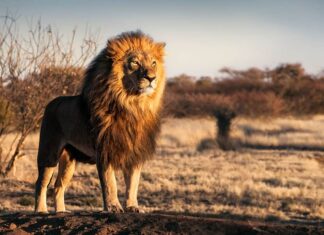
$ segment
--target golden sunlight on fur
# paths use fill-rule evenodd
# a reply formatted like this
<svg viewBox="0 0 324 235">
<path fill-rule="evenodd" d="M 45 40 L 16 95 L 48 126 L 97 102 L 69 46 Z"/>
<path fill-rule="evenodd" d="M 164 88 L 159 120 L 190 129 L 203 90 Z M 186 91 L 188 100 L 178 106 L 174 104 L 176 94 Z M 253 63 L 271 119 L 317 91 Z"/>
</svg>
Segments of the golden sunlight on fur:
<svg viewBox="0 0 324 235">
<path fill-rule="evenodd" d="M 46 197 L 47 187 L 55 168 L 59 163 L 59 172 L 55 186 L 55 204 L 56 212 L 65 212 L 64 197 L 64 192 L 73 174 L 75 166 L 75 161 L 96 164 L 101 185 L 104 211 L 119 212 L 124 210 L 118 199 L 115 171 L 121 168 L 126 185 L 126 197 L 125 210 L 133 212 L 139 212 L 137 194 L 141 170 L 144 162 L 152 158 L 156 145 L 156 137 L 160 128 L 160 114 L 161 102 L 165 84 L 165 80 L 163 60 L 165 43 L 155 43 L 152 38 L 139 31 L 123 33 L 109 40 L 106 46 L 92 62 L 85 73 L 81 94 L 77 96 L 63 97 L 58 97 L 47 105 L 42 123 L 38 156 L 38 168 L 39 174 L 36 184 L 35 212 L 47 213 Z"/>
</svg>

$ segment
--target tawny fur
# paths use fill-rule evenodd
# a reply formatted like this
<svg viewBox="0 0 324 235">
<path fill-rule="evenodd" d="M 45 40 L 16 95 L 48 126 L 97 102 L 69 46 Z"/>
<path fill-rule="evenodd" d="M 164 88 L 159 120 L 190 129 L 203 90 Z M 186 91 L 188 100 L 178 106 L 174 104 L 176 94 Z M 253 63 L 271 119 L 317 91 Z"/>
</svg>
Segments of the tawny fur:
<svg viewBox="0 0 324 235">
<path fill-rule="evenodd" d="M 108 41 L 107 47 L 95 58 L 87 70 L 85 76 L 81 94 L 76 96 L 64 97 L 58 97 L 48 104 L 45 111 L 40 134 L 40 142 L 37 160 L 39 173 L 35 190 L 35 212 L 47 213 L 46 197 L 47 187 L 53 174 L 54 169 L 60 160 L 58 179 L 55 185 L 56 211 L 65 211 L 64 198 L 64 191 L 73 174 L 75 161 L 97 163 L 97 168 L 102 190 L 104 210 L 115 212 L 123 210 L 118 200 L 115 173 L 115 169 L 122 169 L 126 184 L 126 209 L 139 212 L 137 200 L 137 190 L 142 163 L 151 158 L 156 146 L 156 138 L 160 125 L 159 115 L 161 107 L 161 102 L 165 84 L 164 68 L 163 64 L 164 44 L 155 42 L 148 36 L 138 31 L 122 34 Z M 137 70 L 133 68 L 134 59 L 138 59 Z"/>
<path fill-rule="evenodd" d="M 161 65 L 163 64 L 164 44 L 160 43 L 156 43 L 149 37 L 140 32 L 123 33 L 114 39 L 108 41 L 107 48 L 100 53 L 87 70 L 82 90 L 82 96 L 88 105 L 91 117 L 91 121 L 96 139 L 96 147 L 102 157 L 116 168 L 128 168 L 132 166 L 140 164 L 152 157 L 156 144 L 156 136 L 159 130 L 160 122 L 159 115 L 161 103 L 161 99 L 164 89 L 165 80 L 163 66 L 158 66 L 157 74 L 158 86 L 155 93 L 151 96 L 142 96 L 127 93 L 123 87 L 122 80 L 124 73 L 124 63 L 125 57 L 129 51 L 143 51 L 151 55 L 157 59 Z"/>
</svg>

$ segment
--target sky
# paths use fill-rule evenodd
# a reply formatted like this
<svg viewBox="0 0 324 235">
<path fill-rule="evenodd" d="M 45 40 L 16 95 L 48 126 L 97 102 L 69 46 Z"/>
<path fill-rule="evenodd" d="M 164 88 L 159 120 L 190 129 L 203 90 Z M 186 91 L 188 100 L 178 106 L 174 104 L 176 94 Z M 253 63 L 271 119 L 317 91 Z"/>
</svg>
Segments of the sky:
<svg viewBox="0 0 324 235">
<path fill-rule="evenodd" d="M 41 19 L 42 24 L 51 26 L 56 29 L 65 37 L 70 36 L 73 29 L 77 28 L 77 35 L 80 41 L 87 29 L 96 32 L 100 32 L 99 46 L 104 47 L 107 39 L 125 31 L 140 29 L 151 36 L 157 41 L 166 41 L 166 67 L 168 77 L 184 73 L 195 76 L 219 76 L 219 70 L 224 67 L 230 67 L 236 69 L 246 69 L 251 67 L 268 68 L 273 68 L 282 63 L 301 63 L 308 73 L 316 74 L 324 70 L 324 1 L 318 0 L 250 0 L 233 1 L 201 0 L 202 1 L 180 0 L 149 1 L 145 0 L 128 1 L 124 0 L 32 0 L 0 0 L 0 16 L 5 15 L 7 11 L 19 17 L 20 29 L 22 33 L 29 22 Z"/>
</svg>

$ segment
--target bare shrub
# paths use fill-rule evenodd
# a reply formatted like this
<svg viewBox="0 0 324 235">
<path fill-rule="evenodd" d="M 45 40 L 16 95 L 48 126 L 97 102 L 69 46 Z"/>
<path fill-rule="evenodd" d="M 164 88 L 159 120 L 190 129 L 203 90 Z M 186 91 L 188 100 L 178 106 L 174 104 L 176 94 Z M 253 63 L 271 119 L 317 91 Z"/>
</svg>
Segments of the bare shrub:
<svg viewBox="0 0 324 235">
<path fill-rule="evenodd" d="M 36 24 L 29 25 L 28 35 L 20 35 L 18 30 L 17 21 L 14 17 L 6 16 L 0 24 L 0 87 L 1 91 L 0 100 L 0 109 L 3 117 L 3 112 L 7 115 L 11 110 L 13 114 L 10 122 L 1 120 L 9 120 L 1 118 L 0 122 L 1 127 L 0 140 L 1 144 L 8 134 L 13 132 L 17 135 L 6 154 L 0 152 L 0 174 L 6 177 L 13 167 L 17 158 L 23 155 L 21 148 L 27 136 L 38 127 L 43 114 L 44 107 L 53 98 L 60 95 L 72 95 L 76 93 L 80 81 L 82 77 L 83 67 L 89 58 L 96 53 L 97 45 L 95 35 L 86 34 L 79 49 L 76 47 L 75 40 L 76 32 L 74 29 L 69 40 L 64 41 L 59 33 L 52 30 L 51 26 L 44 27 L 39 20 Z M 3 104 L 4 100 L 8 103 Z"/>
<path fill-rule="evenodd" d="M 2 92 L 0 98 L 0 137 L 6 130 L 6 128 L 8 128 L 12 114 L 12 110 L 10 109 L 10 105 L 9 101 L 2 95 L 4 94 L 2 90 Z"/>
</svg>

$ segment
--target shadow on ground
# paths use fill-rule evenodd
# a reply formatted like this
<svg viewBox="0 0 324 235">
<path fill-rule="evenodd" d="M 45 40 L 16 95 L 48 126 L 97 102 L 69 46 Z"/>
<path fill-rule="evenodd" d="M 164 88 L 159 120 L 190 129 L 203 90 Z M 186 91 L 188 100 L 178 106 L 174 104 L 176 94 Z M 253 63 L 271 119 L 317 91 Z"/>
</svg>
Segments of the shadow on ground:
<svg viewBox="0 0 324 235">
<path fill-rule="evenodd" d="M 267 145 L 257 144 L 243 143 L 242 142 L 241 147 L 259 150 L 286 150 L 305 151 L 317 151 L 321 152 L 324 151 L 324 147 L 320 146 L 304 145 L 293 144 L 281 145 Z"/>
<path fill-rule="evenodd" d="M 127 213 L 117 214 L 94 212 L 76 212 L 69 214 L 60 214 L 36 215 L 29 213 L 13 213 L 0 216 L 0 234 L 28 234 L 32 233 L 41 234 L 315 234 L 324 234 L 324 223 L 311 224 L 281 223 L 277 223 L 223 219 L 207 216 L 187 215 L 189 214 L 163 213 L 164 212 L 145 214 L 139 214 Z"/>
</svg>

